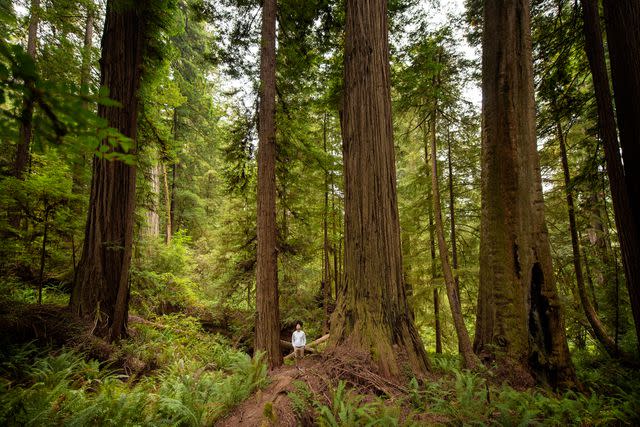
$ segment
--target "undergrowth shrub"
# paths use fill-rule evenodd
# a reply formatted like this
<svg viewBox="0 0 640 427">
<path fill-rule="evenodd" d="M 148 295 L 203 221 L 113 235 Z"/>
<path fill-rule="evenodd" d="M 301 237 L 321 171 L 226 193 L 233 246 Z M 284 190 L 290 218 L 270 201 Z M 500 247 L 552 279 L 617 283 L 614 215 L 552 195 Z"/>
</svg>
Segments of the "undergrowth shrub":
<svg viewBox="0 0 640 427">
<path fill-rule="evenodd" d="M 167 425 L 194 426 L 211 425 L 245 399 L 256 389 L 266 385 L 267 371 L 261 353 L 252 358 L 217 341 L 215 350 L 206 355 L 205 344 L 192 345 L 194 357 L 190 358 L 187 350 L 183 348 L 182 358 L 167 356 L 167 363 L 151 375 L 140 378 L 126 376 L 94 360 L 85 360 L 84 356 L 70 349 L 63 349 L 54 353 L 36 349 L 33 345 L 16 346 L 3 352 L 3 361 L 0 365 L 0 425 L 59 425 L 80 426 L 93 425 L 118 426 L 135 425 L 148 426 Z M 138 344 L 147 343 L 148 348 L 160 348 L 138 337 Z M 175 322 L 184 326 L 189 324 L 189 320 L 181 319 Z M 149 334 L 146 339 L 159 338 Z M 207 343 L 207 339 L 193 340 Z M 163 343 L 168 346 L 170 337 Z"/>
<path fill-rule="evenodd" d="M 170 243 L 166 244 L 159 239 L 149 239 L 139 242 L 130 270 L 131 282 L 131 304 L 137 312 L 145 316 L 153 314 L 164 314 L 178 312 L 189 312 L 193 313 L 207 311 L 206 303 L 207 299 L 203 297 L 203 291 L 197 283 L 193 281 L 195 267 L 193 251 L 190 247 L 190 238 L 182 231 L 178 231 L 172 238 Z"/>
<path fill-rule="evenodd" d="M 344 381 L 340 381 L 335 389 L 331 391 L 331 405 L 326 405 L 325 403 L 316 401 L 315 405 L 317 412 L 317 422 L 319 426 L 324 427 L 379 426 L 396 426 L 401 425 L 400 420 L 400 411 L 399 407 L 391 405 L 386 405 L 382 399 L 378 398 L 367 401 L 365 397 L 348 390 Z"/>
<path fill-rule="evenodd" d="M 517 391 L 506 385 L 499 386 L 490 384 L 481 376 L 467 370 L 460 370 L 448 364 L 447 373 L 435 381 L 420 386 L 415 380 L 410 383 L 408 400 L 417 412 L 426 412 L 446 417 L 454 425 L 464 424 L 517 426 L 540 425 L 602 425 L 619 424 L 638 425 L 640 421 L 640 394 L 638 378 L 627 380 L 627 386 L 621 388 L 614 385 L 617 376 L 605 377 L 592 372 L 587 375 L 597 378 L 596 382 L 583 382 L 591 390 L 586 394 L 568 391 L 558 395 L 544 389 L 535 389 L 524 391 Z M 608 394 L 600 393 L 599 389 L 608 390 Z M 610 367 L 603 367 L 607 370 L 614 369 Z"/>
</svg>

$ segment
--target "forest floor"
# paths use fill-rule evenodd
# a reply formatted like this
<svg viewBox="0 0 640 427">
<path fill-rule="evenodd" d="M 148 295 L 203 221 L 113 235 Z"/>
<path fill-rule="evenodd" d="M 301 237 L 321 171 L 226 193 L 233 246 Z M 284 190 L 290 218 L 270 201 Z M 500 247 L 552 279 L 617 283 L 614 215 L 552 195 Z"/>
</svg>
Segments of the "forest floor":
<svg viewBox="0 0 640 427">
<path fill-rule="evenodd" d="M 296 391 L 294 381 L 303 381 L 308 384 L 313 381 L 314 372 L 319 361 L 317 356 L 309 356 L 294 366 L 283 366 L 272 371 L 269 376 L 271 381 L 270 385 L 264 389 L 258 391 L 233 411 L 230 416 L 220 421 L 216 425 L 222 427 L 245 426 L 259 426 L 272 424 L 286 427 L 298 425 L 294 414 L 291 401 L 287 395 Z"/>
<path fill-rule="evenodd" d="M 457 355 L 430 355 L 432 370 L 426 377 L 393 381 L 378 375 L 365 355 L 345 352 L 308 355 L 296 365 L 289 361 L 283 366 L 268 373 L 259 357 L 252 359 L 231 340 L 218 333 L 207 333 L 198 319 L 181 314 L 147 316 L 133 315 L 129 318 L 130 337 L 116 344 L 109 344 L 90 335 L 91 325 L 76 321 L 65 306 L 53 304 L 36 305 L 0 300 L 0 338 L 10 344 L 0 346 L 0 425 L 25 425 L 37 418 L 39 425 L 93 424 L 100 425 L 117 420 L 119 425 L 156 425 L 161 424 L 235 426 L 349 426 L 372 425 L 393 426 L 456 425 L 640 425 L 640 373 L 604 357 L 596 351 L 574 351 L 574 361 L 585 392 L 567 391 L 559 393 L 540 387 L 523 388 L 503 381 L 501 367 L 490 367 L 481 373 L 461 369 Z"/>
</svg>

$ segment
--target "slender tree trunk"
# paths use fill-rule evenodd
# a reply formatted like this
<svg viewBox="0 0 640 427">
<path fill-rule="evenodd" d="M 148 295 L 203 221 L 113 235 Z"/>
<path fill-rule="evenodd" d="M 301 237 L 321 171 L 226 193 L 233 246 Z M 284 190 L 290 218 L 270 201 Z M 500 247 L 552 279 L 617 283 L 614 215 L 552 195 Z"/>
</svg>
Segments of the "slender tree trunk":
<svg viewBox="0 0 640 427">
<path fill-rule="evenodd" d="M 280 346 L 280 329 L 278 283 L 276 215 L 276 186 L 275 167 L 276 159 L 275 86 L 276 46 L 276 0 L 264 0 L 262 14 L 262 38 L 261 45 L 259 135 L 258 170 L 257 270 L 256 297 L 257 316 L 256 323 L 256 350 L 265 351 L 269 368 L 281 366 L 283 362 Z"/>
<path fill-rule="evenodd" d="M 151 237 L 158 237 L 160 234 L 160 220 L 158 212 L 159 208 L 161 166 L 159 163 L 152 166 L 151 171 L 151 191 L 152 205 L 147 214 L 147 235 Z"/>
<path fill-rule="evenodd" d="M 84 38 L 82 52 L 82 58 L 80 74 L 80 94 L 86 98 L 82 101 L 82 105 L 85 110 L 89 110 L 89 103 L 87 98 L 90 92 L 89 90 L 91 70 L 94 26 L 94 9 L 92 4 L 87 9 L 86 13 Z M 81 153 L 74 158 L 72 168 L 72 190 L 73 194 L 81 194 L 84 190 L 83 180 L 86 163 L 85 153 Z"/>
<path fill-rule="evenodd" d="M 165 162 L 161 162 L 162 173 L 163 179 L 163 189 L 165 205 L 166 216 L 165 239 L 165 244 L 169 244 L 171 242 L 172 234 L 172 197 L 169 190 L 168 178 L 168 174 L 167 169 Z"/>
<path fill-rule="evenodd" d="M 44 277 L 45 266 L 46 258 L 46 249 L 48 234 L 48 225 L 50 209 L 45 201 L 44 229 L 43 234 L 43 239 L 41 253 L 41 257 L 39 277 L 38 296 L 38 304 L 42 304 L 42 293 Z"/>
<path fill-rule="evenodd" d="M 588 321 L 591 326 L 596 337 L 608 353 L 613 357 L 618 357 L 620 352 L 616 344 L 606 331 L 588 297 L 585 285 L 580 258 L 580 250 L 575 215 L 575 210 L 572 191 L 570 185 L 570 176 L 565 139 L 562 125 L 559 120 L 556 120 L 556 132 L 560 147 L 561 156 L 569 221 L 569 225 L 572 247 L 574 268 L 580 301 Z"/>
<path fill-rule="evenodd" d="M 330 312 L 329 308 L 330 302 L 331 280 L 331 273 L 329 255 L 328 221 L 329 197 L 329 176 L 328 169 L 325 169 L 324 176 L 324 185 L 325 189 L 324 194 L 323 225 L 323 268 L 322 289 L 324 314 L 323 323 L 323 335 L 329 332 L 329 322 Z M 323 147 L 325 155 L 327 155 L 327 118 L 325 112 L 323 123 Z"/>
<path fill-rule="evenodd" d="M 436 354 L 442 354 L 442 338 L 440 318 L 439 297 L 439 290 L 434 286 L 433 293 L 434 312 L 435 322 L 436 344 Z"/>
<path fill-rule="evenodd" d="M 625 188 L 628 196 L 629 209 L 619 212 L 624 218 L 623 228 L 618 228 L 621 236 L 621 247 L 632 311 L 635 323 L 638 348 L 640 349 L 640 176 L 640 6 L 639 0 L 603 0 L 609 54 L 616 109 L 616 114 L 622 152 Z"/>
<path fill-rule="evenodd" d="M 178 176 L 178 172 L 179 164 L 177 158 L 172 165 L 172 170 L 170 198 L 171 199 L 168 217 L 172 233 L 175 233 L 177 230 L 176 207 L 176 192 Z"/>
<path fill-rule="evenodd" d="M 449 201 L 450 225 L 450 230 L 452 261 L 452 266 L 455 279 L 455 289 L 459 299 L 460 299 L 459 280 L 459 276 L 457 272 L 458 268 L 458 256 L 456 234 L 455 209 L 455 197 L 453 185 L 453 170 L 452 165 L 451 142 L 449 131 L 447 131 L 448 177 Z"/>
<path fill-rule="evenodd" d="M 484 8 L 482 79 L 483 100 L 482 159 L 482 203 L 480 265 L 480 279 L 474 348 L 483 357 L 497 357 L 512 365 L 514 375 L 532 374 L 538 381 L 561 387 L 575 385 L 575 374 L 568 348 L 560 300 L 556 292 L 548 234 L 545 223 L 539 159 L 536 147 L 534 93 L 529 0 L 485 0 Z"/>
<path fill-rule="evenodd" d="M 128 280 L 132 249 L 135 197 L 136 167 L 117 160 L 111 160 L 94 157 L 90 201 L 83 250 L 71 299 L 71 309 L 81 317 L 90 318 L 94 323 L 94 334 L 114 340 L 126 334 L 129 289 Z M 105 118 L 109 125 L 135 141 L 137 128 L 138 90 L 140 85 L 143 53 L 148 25 L 144 11 L 147 2 L 137 2 L 135 9 L 123 0 L 109 0 L 107 4 L 105 25 L 102 41 L 101 84 L 110 89 L 110 97 L 120 103 L 121 107 L 100 105 L 98 109 L 99 116 Z M 113 149 L 107 141 L 102 141 L 113 150 L 120 150 L 119 146 Z"/>
<path fill-rule="evenodd" d="M 461 306 L 453 272 L 449 260 L 448 249 L 446 241 L 444 237 L 444 228 L 437 173 L 436 138 L 438 104 L 436 99 L 431 124 L 430 139 L 431 163 L 430 168 L 431 176 L 432 200 L 435 223 L 435 227 L 438 244 L 439 254 L 446 286 L 447 294 L 458 339 L 458 346 L 464 361 L 465 366 L 469 369 L 476 369 L 478 361 L 473 351 L 469 335 L 462 314 Z"/>
<path fill-rule="evenodd" d="M 435 284 L 435 280 L 437 277 L 437 266 L 435 244 L 435 227 L 433 219 L 433 201 L 432 187 L 428 185 L 428 194 L 429 202 L 428 211 L 429 231 L 430 253 L 431 279 L 434 288 L 433 293 L 434 312 L 436 341 L 436 354 L 442 354 L 442 335 L 440 317 L 439 290 Z M 430 170 L 429 165 L 429 159 L 427 145 L 425 142 L 425 163 L 428 171 Z"/>
<path fill-rule="evenodd" d="M 94 25 L 95 19 L 94 15 L 95 13 L 94 8 L 91 6 L 87 8 L 87 14 L 85 22 L 85 28 L 82 52 L 82 57 L 80 81 L 81 93 L 86 96 L 89 95 L 89 89 L 91 69 L 93 43 Z M 88 110 L 88 101 L 84 99 L 83 107 Z"/>
<path fill-rule="evenodd" d="M 29 152 L 32 135 L 33 119 L 33 92 L 35 89 L 34 82 L 30 80 L 25 81 L 26 91 L 21 116 L 21 121 L 13 173 L 16 178 L 22 179 L 29 161 Z M 30 11 L 30 19 L 28 29 L 27 52 L 29 56 L 35 60 L 36 56 L 37 37 L 39 22 L 40 4 L 40 0 L 31 0 Z M 17 218 L 18 223 L 20 218 Z"/>
<path fill-rule="evenodd" d="M 335 201 L 334 176 L 332 171 L 331 175 L 331 182 L 332 226 L 332 241 L 331 246 L 333 254 L 333 272 L 334 270 L 333 278 L 334 302 L 337 297 L 337 291 L 339 287 L 340 279 L 339 264 L 339 251 L 341 250 L 336 247 L 336 240 L 338 239 L 337 228 L 337 219 Z"/>
<path fill-rule="evenodd" d="M 387 2 L 383 0 L 346 0 L 344 117 L 342 129 L 345 171 L 345 283 L 340 290 L 336 307 L 331 320 L 331 346 L 335 348 L 342 346 L 371 355 L 374 363 L 385 377 L 398 376 L 401 371 L 400 360 L 406 360 L 414 373 L 420 374 L 428 371 L 428 361 L 421 339 L 410 315 L 403 281 L 398 208 L 397 204 L 395 160 L 391 116 L 390 77 L 387 14 Z"/>
<path fill-rule="evenodd" d="M 582 246 L 582 258 L 584 261 L 586 278 L 589 289 L 591 293 L 590 297 L 593 302 L 593 307 L 596 312 L 598 312 L 598 305 L 597 300 L 596 289 L 594 284 L 593 277 L 589 260 L 585 246 Z M 583 241 L 582 237 L 579 232 L 578 237 L 578 242 Z"/>
</svg>

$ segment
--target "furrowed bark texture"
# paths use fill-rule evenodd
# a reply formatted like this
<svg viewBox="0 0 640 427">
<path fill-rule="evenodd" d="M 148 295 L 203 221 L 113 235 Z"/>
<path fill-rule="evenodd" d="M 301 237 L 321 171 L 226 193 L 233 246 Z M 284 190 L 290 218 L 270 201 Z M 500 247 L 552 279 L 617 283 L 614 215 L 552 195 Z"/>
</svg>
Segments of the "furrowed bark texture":
<svg viewBox="0 0 640 427">
<path fill-rule="evenodd" d="M 94 334 L 113 340 L 125 335 L 129 292 L 128 279 L 132 248 L 136 169 L 134 165 L 129 165 L 117 160 L 111 161 L 96 157 L 93 162 L 90 202 L 82 255 L 71 299 L 71 306 L 74 312 L 83 317 L 91 318 L 95 323 Z M 98 111 L 99 116 L 107 119 L 109 125 L 134 140 L 136 136 L 138 104 L 137 94 L 140 84 L 143 49 L 147 25 L 145 18 L 138 8 L 125 7 L 124 1 L 111 1 L 107 3 L 105 26 L 102 41 L 101 84 L 110 89 L 110 97 L 120 103 L 123 107 L 99 106 Z"/>
<path fill-rule="evenodd" d="M 276 155 L 275 138 L 276 134 L 275 111 L 276 90 L 275 86 L 276 36 L 276 0 L 265 0 L 263 4 L 262 17 L 262 36 L 260 74 L 261 83 L 260 90 L 258 171 L 257 260 L 256 305 L 257 309 L 256 330 L 256 349 L 265 352 L 269 367 L 274 368 L 282 365 L 283 360 L 280 348 L 280 330 L 276 236 L 276 184 L 275 169 Z"/>
<path fill-rule="evenodd" d="M 621 215 L 625 216 L 623 227 L 618 229 L 620 237 L 624 267 L 635 325 L 638 345 L 640 349 L 640 172 L 639 168 L 640 162 L 640 2 L 636 0 L 604 0 L 603 2 L 616 111 L 624 169 L 624 180 L 629 202 L 629 211 L 620 211 Z"/>
<path fill-rule="evenodd" d="M 427 371 L 428 363 L 425 351 L 412 319 L 408 308 L 403 280 L 391 115 L 389 64 L 387 30 L 387 4 L 385 0 L 348 0 L 346 4 L 345 87 L 342 131 L 345 168 L 345 282 L 339 291 L 337 306 L 331 321 L 331 345 L 360 350 L 370 354 L 384 376 L 396 376 L 401 373 L 398 353 L 404 353 L 412 370 L 419 374 Z"/>
<path fill-rule="evenodd" d="M 529 0 L 491 0 L 484 3 L 483 62 L 482 202 L 480 280 L 474 349 L 483 356 L 507 357 L 527 370 L 539 381 L 556 386 L 574 385 L 575 376 L 568 349 L 560 303 L 555 287 L 548 236 L 545 224 L 539 160 L 536 148 L 535 121 Z"/>
</svg>

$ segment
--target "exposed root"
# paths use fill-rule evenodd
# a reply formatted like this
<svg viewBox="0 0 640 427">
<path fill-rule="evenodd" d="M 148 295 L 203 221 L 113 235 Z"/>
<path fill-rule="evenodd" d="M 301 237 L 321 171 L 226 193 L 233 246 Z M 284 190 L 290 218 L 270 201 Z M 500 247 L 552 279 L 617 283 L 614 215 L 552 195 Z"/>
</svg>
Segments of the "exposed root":
<svg viewBox="0 0 640 427">
<path fill-rule="evenodd" d="M 332 383 L 336 383 L 341 380 L 346 382 L 363 394 L 371 393 L 378 395 L 386 395 L 392 398 L 407 392 L 406 388 L 402 386 L 399 382 L 386 378 L 379 373 L 375 363 L 372 360 L 369 354 L 344 347 L 341 347 L 325 354 L 323 358 L 323 362 L 314 369 L 322 371 Z"/>
</svg>

